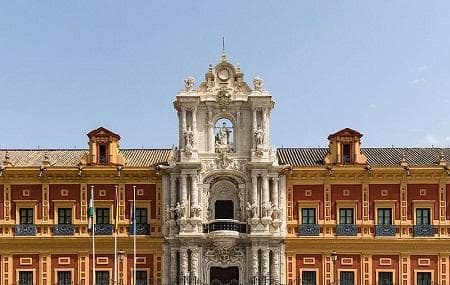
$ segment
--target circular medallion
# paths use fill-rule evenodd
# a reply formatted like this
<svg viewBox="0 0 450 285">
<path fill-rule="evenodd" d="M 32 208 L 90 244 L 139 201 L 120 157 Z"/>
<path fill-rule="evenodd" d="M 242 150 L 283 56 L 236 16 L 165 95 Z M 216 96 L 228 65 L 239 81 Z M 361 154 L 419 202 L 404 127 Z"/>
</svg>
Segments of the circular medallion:
<svg viewBox="0 0 450 285">
<path fill-rule="evenodd" d="M 230 73 L 229 75 L 229 70 L 225 68 L 223 68 L 218 70 L 217 75 L 219 78 L 220 79 L 224 81 L 229 79 Z"/>
</svg>

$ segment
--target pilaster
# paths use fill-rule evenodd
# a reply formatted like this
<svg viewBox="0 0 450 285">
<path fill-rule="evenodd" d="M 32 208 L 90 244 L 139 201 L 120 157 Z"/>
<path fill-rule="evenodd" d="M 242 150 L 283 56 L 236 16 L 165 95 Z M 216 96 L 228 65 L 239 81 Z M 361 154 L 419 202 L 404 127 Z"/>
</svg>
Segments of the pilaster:
<svg viewBox="0 0 450 285">
<path fill-rule="evenodd" d="M 51 283 L 51 257 L 49 253 L 44 253 L 39 255 L 39 261 L 40 259 L 39 266 L 39 274 L 40 272 L 39 280 L 39 284 L 44 285 L 50 285 Z"/>
<path fill-rule="evenodd" d="M 89 255 L 88 252 L 79 252 L 78 255 L 78 261 L 79 259 L 78 266 L 78 279 L 80 284 L 83 285 L 90 284 L 94 282 L 91 282 L 89 273 L 90 265 Z"/>
<path fill-rule="evenodd" d="M 1 258 L 1 268 L 0 272 L 2 277 L 1 278 L 2 284 L 12 284 L 14 279 L 13 272 L 13 258 L 11 254 L 3 254 L 0 256 Z"/>
<path fill-rule="evenodd" d="M 10 222 L 11 216 L 11 188 L 10 184 L 4 184 L 4 221 L 6 222 Z"/>
</svg>

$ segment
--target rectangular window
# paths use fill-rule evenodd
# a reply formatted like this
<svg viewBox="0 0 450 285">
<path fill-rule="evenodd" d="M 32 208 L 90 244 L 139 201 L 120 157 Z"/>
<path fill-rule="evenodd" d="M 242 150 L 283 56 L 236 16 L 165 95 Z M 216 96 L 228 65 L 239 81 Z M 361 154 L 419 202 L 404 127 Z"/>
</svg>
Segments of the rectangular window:
<svg viewBox="0 0 450 285">
<path fill-rule="evenodd" d="M 148 281 L 147 272 L 148 271 L 136 271 L 136 285 L 146 285 L 148 284 L 147 279 Z"/>
<path fill-rule="evenodd" d="M 71 285 L 71 272 L 69 271 L 58 271 L 57 274 L 57 285 Z"/>
<path fill-rule="evenodd" d="M 392 209 L 390 208 L 378 208 L 377 215 L 378 213 L 377 219 L 378 217 L 378 224 L 383 225 L 391 225 L 392 223 Z"/>
<path fill-rule="evenodd" d="M 391 272 L 379 272 L 378 275 L 378 285 L 393 285 L 393 273 Z"/>
<path fill-rule="evenodd" d="M 430 285 L 432 284 L 431 279 L 431 272 L 417 272 L 417 285 Z"/>
<path fill-rule="evenodd" d="M 100 164 L 105 164 L 107 163 L 107 159 L 106 146 L 105 144 L 98 144 L 99 148 L 98 153 L 99 153 L 98 162 Z"/>
<path fill-rule="evenodd" d="M 317 209 L 313 208 L 302 208 L 302 224 L 316 224 L 315 211 Z"/>
<path fill-rule="evenodd" d="M 19 271 L 19 285 L 33 285 L 33 272 L 31 271 Z"/>
<path fill-rule="evenodd" d="M 136 224 L 146 224 L 148 223 L 147 214 L 147 208 L 136 208 Z"/>
<path fill-rule="evenodd" d="M 58 224 L 72 224 L 72 209 L 70 208 L 58 208 Z"/>
<path fill-rule="evenodd" d="M 95 281 L 95 285 L 109 285 L 110 278 L 109 275 L 109 271 L 96 271 Z"/>
<path fill-rule="evenodd" d="M 110 209 L 108 208 L 96 208 L 96 224 L 110 224 Z"/>
<path fill-rule="evenodd" d="M 340 274 L 340 281 L 339 285 L 354 285 L 354 272 L 352 271 L 341 271 Z"/>
<path fill-rule="evenodd" d="M 343 164 L 351 164 L 351 144 L 343 144 Z"/>
<path fill-rule="evenodd" d="M 417 208 L 416 211 L 416 224 L 419 225 L 430 225 L 430 209 L 428 208 Z"/>
<path fill-rule="evenodd" d="M 20 211 L 20 224 L 34 224 L 33 214 L 34 210 L 33 208 L 20 208 L 19 213 Z"/>
<path fill-rule="evenodd" d="M 301 285 L 316 285 L 316 272 L 314 271 L 302 271 L 302 281 Z"/>
<path fill-rule="evenodd" d="M 339 224 L 354 224 L 353 212 L 353 208 L 340 208 L 339 211 Z"/>
</svg>

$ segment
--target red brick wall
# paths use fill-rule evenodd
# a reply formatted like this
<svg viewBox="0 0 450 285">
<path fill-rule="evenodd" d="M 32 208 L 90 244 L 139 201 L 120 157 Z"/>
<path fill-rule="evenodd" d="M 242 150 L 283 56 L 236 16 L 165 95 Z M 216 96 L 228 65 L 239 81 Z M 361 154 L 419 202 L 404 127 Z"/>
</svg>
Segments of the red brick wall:
<svg viewBox="0 0 450 285">
<path fill-rule="evenodd" d="M 398 272 L 399 266 L 399 257 L 396 255 L 373 255 L 372 258 L 372 268 L 373 266 L 372 275 L 372 280 L 374 281 L 374 285 L 377 277 L 377 273 L 376 270 L 394 270 L 395 272 L 394 276 L 394 280 L 393 280 L 395 284 L 399 284 L 399 270 Z M 380 265 L 380 259 L 384 258 L 389 258 L 391 261 L 391 265 Z"/>
<path fill-rule="evenodd" d="M 157 218 L 156 217 L 156 185 L 154 184 L 135 184 L 131 185 L 127 184 L 125 187 L 125 215 L 128 220 L 130 217 L 130 206 L 132 205 L 133 197 L 133 186 L 136 186 L 136 189 L 143 189 L 143 195 L 141 196 L 136 195 L 136 201 L 143 200 L 151 200 L 151 213 L 149 213 L 150 217 L 148 218 L 153 219 Z"/>
<path fill-rule="evenodd" d="M 72 200 L 76 201 L 75 214 L 75 218 L 80 219 L 80 184 L 51 184 L 49 188 L 49 198 L 50 202 L 49 209 L 49 217 L 53 220 L 54 210 L 54 200 Z M 62 196 L 61 194 L 62 189 L 68 189 L 68 196 Z"/>
<path fill-rule="evenodd" d="M 78 282 L 78 255 L 76 254 L 67 254 L 63 255 L 51 255 L 51 270 L 52 268 L 51 275 L 51 284 L 56 284 L 57 282 L 56 275 L 54 270 L 57 269 L 63 269 L 67 271 L 72 270 L 73 270 L 72 283 L 77 284 Z M 66 258 L 70 258 L 70 264 L 59 264 L 57 260 L 61 257 Z"/>
<path fill-rule="evenodd" d="M 33 278 L 36 280 L 36 284 L 40 283 L 39 282 L 40 273 L 39 268 L 39 255 L 37 254 L 25 254 L 23 255 L 13 255 L 13 272 L 15 273 L 18 269 L 24 270 L 28 270 L 30 271 L 35 270 Z M 31 258 L 32 260 L 32 264 L 30 265 L 20 265 L 20 258 Z M 12 279 L 14 284 L 18 282 L 18 281 L 15 274 L 14 273 Z"/>
<path fill-rule="evenodd" d="M 397 201 L 395 204 L 395 219 L 400 220 L 400 184 L 369 184 L 369 198 L 370 204 L 369 206 L 371 210 L 369 214 L 369 219 L 374 220 L 375 218 L 375 200 L 393 200 Z M 382 190 L 387 190 L 387 196 L 382 196 Z"/>
<path fill-rule="evenodd" d="M 36 219 L 42 219 L 42 184 L 31 184 L 29 185 L 11 185 L 11 198 L 13 202 L 11 209 L 11 215 L 12 219 L 15 219 L 16 213 L 16 206 L 14 202 L 18 200 L 25 201 L 37 201 L 37 213 L 35 213 Z M 30 190 L 30 196 L 23 196 L 23 192 L 24 188 Z"/>
<path fill-rule="evenodd" d="M 357 200 L 357 207 L 356 218 L 360 220 L 361 219 L 362 207 L 361 203 L 362 197 L 362 185 L 358 184 L 343 185 L 337 184 L 335 185 L 331 185 L 332 210 L 331 215 L 332 219 L 336 219 L 336 211 L 337 209 L 336 204 L 336 200 Z M 349 190 L 350 192 L 349 196 L 344 196 L 343 194 L 344 190 Z"/>
<path fill-rule="evenodd" d="M 319 280 L 318 284 L 323 284 L 323 272 L 322 259 L 322 255 L 318 254 L 311 254 L 307 255 L 301 254 L 297 254 L 296 257 L 297 274 L 298 278 L 301 278 L 301 274 L 300 270 L 303 269 L 318 269 L 318 276 Z M 305 264 L 304 261 L 308 259 L 311 259 L 314 258 L 314 264 Z"/>
<path fill-rule="evenodd" d="M 450 184 L 447 184 L 446 187 L 446 193 L 447 209 L 446 213 L 447 217 L 447 220 L 450 220 Z"/>
<path fill-rule="evenodd" d="M 360 255 L 342 254 L 344 255 L 338 255 L 338 259 L 336 263 L 336 266 L 338 273 L 340 269 L 342 271 L 349 270 L 356 270 L 355 277 L 355 284 L 361 284 L 361 262 Z M 342 259 L 345 258 L 350 258 L 354 259 L 352 265 L 343 265 L 342 263 Z"/>
<path fill-rule="evenodd" d="M 323 220 L 324 212 L 324 185 L 293 185 L 293 219 L 298 220 L 298 205 L 297 201 L 302 200 L 309 200 L 313 201 L 316 200 L 320 201 L 319 204 L 319 209 L 318 218 Z M 305 190 L 311 190 L 311 196 L 305 196 Z"/>
<path fill-rule="evenodd" d="M 88 189 L 87 187 L 88 195 L 88 200 L 90 197 L 91 186 L 94 186 L 94 199 L 100 201 L 104 200 L 105 201 L 114 201 L 115 199 L 115 186 L 117 186 L 117 184 L 88 184 Z M 100 196 L 100 192 L 101 190 L 105 190 L 105 196 Z"/>
<path fill-rule="evenodd" d="M 408 198 L 407 196 L 408 202 L 408 219 L 413 219 L 413 210 L 414 212 L 413 205 L 412 200 L 434 200 L 434 219 L 438 219 L 439 217 L 438 201 L 439 201 L 439 184 L 408 184 Z M 420 194 L 420 189 L 426 189 L 426 195 L 422 196 Z"/>
<path fill-rule="evenodd" d="M 415 279 L 415 275 L 414 270 L 419 270 L 434 271 L 434 277 L 433 281 L 436 285 L 438 281 L 438 257 L 433 255 L 411 255 L 410 259 L 410 263 L 411 269 L 410 268 L 411 273 L 411 277 L 412 283 L 413 283 Z M 419 259 L 430 259 L 430 265 L 424 265 L 426 266 L 420 265 L 418 263 Z"/>
<path fill-rule="evenodd" d="M 153 272 L 154 266 L 155 266 L 153 262 L 153 255 L 151 254 L 138 254 L 136 255 L 137 259 L 140 257 L 145 257 L 146 260 L 145 264 L 137 264 L 136 267 L 137 270 L 144 270 L 149 269 L 148 276 L 147 274 L 148 279 L 152 280 L 154 279 Z M 133 263 L 133 254 L 131 254 L 133 253 L 127 254 L 126 259 L 127 257 L 127 266 L 128 268 L 126 269 L 128 273 L 127 277 L 127 281 L 126 284 L 132 284 L 131 281 L 131 277 L 134 264 Z M 151 284 L 153 283 L 149 282 L 147 283 Z"/>
</svg>

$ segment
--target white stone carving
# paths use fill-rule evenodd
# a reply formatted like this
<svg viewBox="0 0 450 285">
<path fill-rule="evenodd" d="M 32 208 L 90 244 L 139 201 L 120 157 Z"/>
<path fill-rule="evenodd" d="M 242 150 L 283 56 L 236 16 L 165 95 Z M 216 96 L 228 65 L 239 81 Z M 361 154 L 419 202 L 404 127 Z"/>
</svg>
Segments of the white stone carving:
<svg viewBox="0 0 450 285">
<path fill-rule="evenodd" d="M 185 90 L 189 92 L 190 91 L 192 91 L 194 87 L 195 81 L 194 77 L 190 76 L 184 80 L 185 86 Z"/>
<path fill-rule="evenodd" d="M 213 264 L 227 265 L 231 263 L 242 263 L 245 255 L 243 249 L 237 246 L 229 247 L 224 247 L 216 246 L 206 252 L 205 256 L 208 260 L 209 261 L 215 263 Z"/>
<path fill-rule="evenodd" d="M 262 91 L 263 87 L 263 79 L 257 76 L 256 76 L 253 81 L 254 87 L 255 90 L 258 91 Z"/>
<path fill-rule="evenodd" d="M 194 145 L 193 138 L 194 137 L 193 132 L 191 126 L 187 126 L 187 128 L 183 135 L 184 135 L 185 147 L 185 152 L 186 154 L 190 154 L 192 153 L 193 143 Z"/>
<path fill-rule="evenodd" d="M 254 137 L 256 145 L 257 146 L 259 146 L 263 144 L 264 142 L 264 133 L 260 126 L 259 125 L 257 129 L 254 133 Z"/>
</svg>

